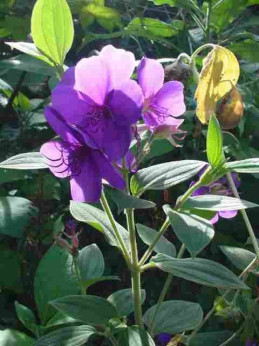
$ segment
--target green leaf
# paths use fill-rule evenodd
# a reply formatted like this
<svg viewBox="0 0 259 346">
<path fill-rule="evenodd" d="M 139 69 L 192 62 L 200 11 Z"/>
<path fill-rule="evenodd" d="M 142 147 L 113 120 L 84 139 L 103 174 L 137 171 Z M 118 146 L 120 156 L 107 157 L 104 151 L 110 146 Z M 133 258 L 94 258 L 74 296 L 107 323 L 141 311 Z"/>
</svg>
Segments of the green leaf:
<svg viewBox="0 0 259 346">
<path fill-rule="evenodd" d="M 230 172 L 245 173 L 259 173 L 259 158 L 250 158 L 252 159 L 247 159 L 238 161 L 230 162 L 226 163 L 225 166 Z"/>
<path fill-rule="evenodd" d="M 174 245 L 163 236 L 162 236 L 156 244 L 153 250 L 157 253 L 162 253 L 172 257 L 176 257 L 176 250 Z M 150 245 L 155 239 L 158 233 L 158 232 L 148 227 L 141 224 L 136 224 L 137 231 L 139 236 L 144 243 L 148 245 Z"/>
<path fill-rule="evenodd" d="M 34 339 L 30 337 L 25 334 L 15 330 L 10 329 L 6 329 L 1 331 L 0 332 L 0 344 L 3 346 L 33 346 L 35 341 Z"/>
<path fill-rule="evenodd" d="M 70 205 L 70 211 L 73 217 L 79 221 L 84 222 L 90 225 L 96 229 L 104 234 L 111 246 L 118 246 L 118 244 L 112 227 L 108 218 L 104 212 L 97 208 L 85 203 L 77 203 L 71 200 Z M 125 244 L 128 249 L 130 248 L 129 243 L 129 235 L 126 229 L 117 223 L 116 224 L 118 229 L 123 239 Z"/>
<path fill-rule="evenodd" d="M 22 238 L 26 227 L 29 223 L 32 217 L 35 217 L 37 214 L 37 209 L 32 205 L 31 201 L 21 197 L 13 197 L 7 196 L 9 197 L 0 197 L 0 233 L 5 234 L 12 237 L 18 238 Z"/>
<path fill-rule="evenodd" d="M 146 37 L 151 39 L 156 37 L 161 38 L 166 37 L 170 37 L 174 36 L 178 34 L 178 28 L 171 24 L 169 24 L 154 18 L 146 18 L 148 17 L 140 18 L 136 17 L 131 21 L 125 29 L 125 34 L 131 36 L 131 35 L 140 36 Z"/>
<path fill-rule="evenodd" d="M 53 63 L 42 54 L 39 51 L 33 43 L 23 42 L 6 42 L 6 44 L 10 46 L 12 49 L 16 49 L 22 52 L 27 54 L 44 61 L 50 65 L 53 65 Z"/>
<path fill-rule="evenodd" d="M 164 212 L 168 215 L 170 223 L 172 226 L 174 231 L 179 239 L 186 247 L 192 256 L 194 257 L 206 247 L 210 242 L 214 236 L 214 230 L 211 222 L 207 220 L 196 215 L 192 215 L 178 212 L 174 211 L 167 206 L 164 206 Z"/>
<path fill-rule="evenodd" d="M 21 304 L 16 301 L 15 303 L 15 307 L 17 315 L 19 319 L 24 325 L 24 326 L 34 334 L 37 335 L 38 331 L 38 328 L 36 320 L 33 312 L 27 307 Z"/>
<path fill-rule="evenodd" d="M 109 196 L 111 197 L 116 204 L 118 209 L 118 213 L 122 213 L 120 212 L 127 208 L 142 209 L 155 208 L 156 204 L 150 201 L 134 197 L 134 196 L 129 195 L 124 192 L 120 190 L 115 189 L 109 186 L 105 186 L 105 191 L 107 191 Z"/>
<path fill-rule="evenodd" d="M 137 326 L 130 326 L 130 327 L 123 329 L 119 336 L 119 344 L 125 346 L 155 346 L 155 344 L 152 338 L 151 337 L 145 330 L 141 329 Z"/>
<path fill-rule="evenodd" d="M 0 163 L 0 168 L 11 169 L 43 169 L 48 168 L 48 167 L 45 162 L 45 158 L 38 152 L 28 152 L 30 153 L 25 153 L 16 155 Z"/>
<path fill-rule="evenodd" d="M 233 332 L 226 330 L 224 331 L 199 333 L 190 340 L 189 346 L 198 346 L 205 345 L 214 346 L 218 346 L 221 344 L 233 335 Z M 228 345 L 237 346 L 240 344 L 236 344 L 236 340 L 232 341 L 234 342 Z"/>
<path fill-rule="evenodd" d="M 76 295 L 73 295 L 61 298 L 60 298 L 50 302 L 50 304 L 60 311 L 66 314 L 71 317 L 76 319 L 86 324 L 95 325 L 104 325 L 108 323 L 110 319 L 118 317 L 118 314 L 115 308 L 110 302 L 103 298 L 95 296 L 88 295 L 84 296 Z"/>
<path fill-rule="evenodd" d="M 159 6 L 160 5 L 168 5 L 172 7 L 179 7 L 189 9 L 194 7 L 192 3 L 193 2 L 195 3 L 196 2 L 195 0 L 193 1 L 192 2 L 188 0 L 149 0 L 149 1 L 154 3 L 154 4 Z"/>
<path fill-rule="evenodd" d="M 43 336 L 36 341 L 35 346 L 48 346 L 52 345 L 77 346 L 84 345 L 88 341 L 91 336 L 95 334 L 96 331 L 94 327 L 85 325 L 79 326 L 74 326 L 58 329 L 47 334 Z"/>
<path fill-rule="evenodd" d="M 13 39 L 18 41 L 21 40 L 25 40 L 30 30 L 30 18 L 27 16 L 17 17 L 19 16 L 6 16 L 4 21 L 5 27 L 6 29 L 10 31 L 11 34 Z"/>
<path fill-rule="evenodd" d="M 105 28 L 110 31 L 112 31 L 115 26 L 119 26 L 121 22 L 121 17 L 119 12 L 113 8 L 101 5 L 99 5 L 95 3 L 90 3 L 90 4 L 84 7 L 80 12 L 80 18 L 81 22 L 85 25 L 89 25 L 94 17 L 99 23 L 101 25 Z"/>
<path fill-rule="evenodd" d="M 38 0 L 34 6 L 31 19 L 31 31 L 34 43 L 39 50 L 52 61 L 62 66 L 67 53 L 72 46 L 74 35 L 74 31 L 72 18 L 70 10 L 66 0 Z"/>
<path fill-rule="evenodd" d="M 57 326 L 64 325 L 78 324 L 79 321 L 68 316 L 64 314 L 59 311 L 56 311 L 55 313 L 47 323 L 45 328 L 47 331 L 49 327 L 50 328 Z"/>
<path fill-rule="evenodd" d="M 221 129 L 218 121 L 214 114 L 212 115 L 209 122 L 207 136 L 206 144 L 207 150 L 207 156 L 208 160 L 212 167 L 217 167 L 221 164 L 222 164 L 224 160 L 223 147 L 223 139 Z"/>
<path fill-rule="evenodd" d="M 22 291 L 21 272 L 22 264 L 20 256 L 18 252 L 10 249 L 2 244 L 0 247 L 0 289 L 8 289 L 19 293 Z"/>
<path fill-rule="evenodd" d="M 189 179 L 196 174 L 207 164 L 206 162 L 191 160 L 184 160 L 178 161 L 164 163 L 152 166 L 139 170 L 131 179 L 130 185 L 132 193 L 138 196 L 142 194 L 146 190 L 164 190 L 169 188 L 180 183 Z"/>
<path fill-rule="evenodd" d="M 37 307 L 42 324 L 45 325 L 48 321 L 56 312 L 48 303 L 51 300 L 61 297 L 73 294 L 77 294 L 79 291 L 78 280 L 75 274 L 73 266 L 73 259 L 66 249 L 61 248 L 56 244 L 49 249 L 40 262 L 36 272 L 34 283 L 34 294 Z"/>
<path fill-rule="evenodd" d="M 0 184 L 5 184 L 3 183 L 11 182 L 24 179 L 29 178 L 28 172 L 19 170 L 4 169 L 0 169 Z"/>
<path fill-rule="evenodd" d="M 172 274 L 178 277 L 195 282 L 199 284 L 211 287 L 223 288 L 242 289 L 249 289 L 243 282 L 228 269 L 222 265 L 216 262 L 210 260 L 199 258 L 191 259 L 193 258 L 179 259 L 175 259 L 166 255 L 162 254 L 157 254 L 156 256 L 151 258 L 151 263 L 153 263 L 159 268 L 164 271 Z"/>
<path fill-rule="evenodd" d="M 252 252 L 242 248 L 226 246 L 220 246 L 221 251 L 225 254 L 228 259 L 239 269 L 243 271 L 246 267 L 247 268 L 250 263 L 255 259 L 256 255 Z M 259 274 L 259 267 L 258 270 L 256 270 L 252 271 Z"/>
<path fill-rule="evenodd" d="M 215 211 L 223 211 L 240 210 L 250 208 L 258 207 L 258 205 L 254 203 L 236 198 L 227 196 L 213 195 L 201 195 L 199 196 L 189 197 L 187 201 L 184 203 L 183 208 L 190 209 L 210 210 Z"/>
<path fill-rule="evenodd" d="M 200 305 L 196 303 L 178 300 L 173 300 L 169 301 L 162 302 L 155 319 L 154 328 L 153 332 L 156 334 L 163 332 L 171 334 L 174 334 L 193 329 L 199 325 L 203 318 L 203 312 Z M 157 309 L 157 304 L 148 309 L 145 314 L 143 318 L 146 325 L 150 327 Z"/>
<path fill-rule="evenodd" d="M 134 305 L 131 287 L 127 289 L 124 289 L 117 291 L 110 295 L 107 299 L 116 309 L 118 313 L 119 317 L 127 316 L 134 311 Z M 145 300 L 146 296 L 146 292 L 143 288 L 141 291 L 141 303 L 143 304 Z"/>
<path fill-rule="evenodd" d="M 80 250 L 78 258 L 78 263 L 80 271 L 81 279 L 83 283 L 88 280 L 89 280 L 101 277 L 103 275 L 105 266 L 103 256 L 99 248 L 96 244 L 92 244 L 88 246 L 87 246 Z"/>
<path fill-rule="evenodd" d="M 249 39 L 245 40 L 241 41 L 243 42 L 236 42 L 231 44 L 229 48 L 233 52 L 237 55 L 239 55 L 242 59 L 257 63 L 259 60 L 259 43 L 253 40 Z"/>
</svg>

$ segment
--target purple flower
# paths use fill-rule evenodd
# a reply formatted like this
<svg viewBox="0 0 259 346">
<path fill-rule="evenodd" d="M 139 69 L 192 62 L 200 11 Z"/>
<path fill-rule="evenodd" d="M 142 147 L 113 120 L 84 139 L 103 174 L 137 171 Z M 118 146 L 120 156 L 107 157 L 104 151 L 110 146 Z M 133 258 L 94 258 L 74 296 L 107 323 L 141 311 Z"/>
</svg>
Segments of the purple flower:
<svg viewBox="0 0 259 346">
<path fill-rule="evenodd" d="M 158 333 L 157 339 L 161 344 L 162 346 L 166 346 L 171 339 L 171 338 L 170 334 L 166 333 L 160 333 L 159 335 Z"/>
<path fill-rule="evenodd" d="M 126 153 L 129 147 L 131 141 L 132 135 L 131 125 L 137 122 L 140 117 L 143 104 L 143 95 L 139 86 L 136 82 L 130 79 L 135 66 L 135 59 L 133 54 L 121 49 L 117 49 L 110 45 L 102 49 L 99 55 L 80 60 L 75 67 L 69 68 L 65 73 L 61 81 L 52 92 L 52 106 L 60 115 L 67 124 L 79 131 L 84 138 L 85 143 L 93 149 L 98 149 L 104 152 L 107 156 L 109 160 L 117 160 L 123 157 Z"/>
<path fill-rule="evenodd" d="M 197 189 L 192 195 L 192 196 L 196 196 L 209 194 L 218 195 L 224 195 L 229 196 L 233 195 L 232 190 L 230 186 L 226 177 L 222 177 L 208 186 L 202 186 Z M 237 214 L 237 210 L 234 210 L 230 211 L 220 211 L 216 213 L 214 217 L 210 220 L 212 224 L 214 224 L 218 221 L 220 216 L 221 217 L 227 219 L 234 218 Z M 237 174 L 236 173 L 232 173 L 232 177 L 236 187 L 239 188 L 240 184 L 240 181 Z M 207 166 L 206 166 L 199 172 L 199 176 L 201 176 L 204 172 L 206 170 Z M 194 180 L 190 185 L 191 186 L 195 184 Z"/>
<path fill-rule="evenodd" d="M 79 132 L 78 128 L 67 124 L 59 113 L 51 107 L 45 108 L 45 115 L 48 122 L 54 130 L 63 140 L 57 141 L 49 141 L 42 146 L 40 151 L 47 159 L 47 163 L 52 173 L 59 178 L 64 178 L 69 177 L 71 190 L 72 199 L 79 202 L 95 202 L 99 200 L 102 187 L 102 179 L 107 180 L 113 187 L 120 189 L 124 189 L 125 183 L 120 174 L 114 168 L 103 153 L 99 150 L 93 149 L 86 145 L 85 137 Z"/>
<path fill-rule="evenodd" d="M 245 346 L 258 346 L 258 344 L 255 339 L 249 338 L 246 340 L 246 342 Z"/>
<path fill-rule="evenodd" d="M 183 90 L 184 87 L 182 83 L 177 81 L 171 81 L 164 84 L 164 70 L 161 64 L 157 61 L 153 59 L 143 58 L 138 68 L 138 81 L 140 86 L 141 86 L 144 97 L 144 104 L 142 114 L 143 119 L 146 125 L 148 125 L 151 131 L 158 133 L 166 132 L 167 136 L 172 137 L 172 134 L 179 132 L 178 128 L 182 123 L 184 119 L 176 119 L 185 112 L 185 108 Z"/>
</svg>

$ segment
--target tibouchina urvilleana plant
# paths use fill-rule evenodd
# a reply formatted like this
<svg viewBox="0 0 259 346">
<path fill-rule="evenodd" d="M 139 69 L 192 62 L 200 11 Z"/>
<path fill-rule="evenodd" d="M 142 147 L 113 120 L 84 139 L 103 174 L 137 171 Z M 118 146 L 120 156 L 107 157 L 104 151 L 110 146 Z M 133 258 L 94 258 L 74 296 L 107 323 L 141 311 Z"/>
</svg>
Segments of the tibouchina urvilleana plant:
<svg viewBox="0 0 259 346">
<path fill-rule="evenodd" d="M 259 247 L 251 224 L 245 210 L 258 205 L 238 198 L 241 188 L 242 173 L 259 173 L 259 157 L 237 161 L 225 156 L 220 118 L 229 113 L 235 104 L 222 105 L 221 101 L 225 95 L 234 89 L 239 77 L 239 64 L 233 53 L 221 46 L 209 44 L 200 47 L 191 56 L 181 55 L 191 72 L 191 77 L 196 83 L 197 122 L 202 126 L 206 137 L 206 150 L 207 160 L 201 161 L 193 158 L 180 161 L 172 161 L 146 166 L 146 158 L 154 141 L 169 140 L 171 146 L 184 146 L 185 139 L 188 134 L 184 126 L 186 108 L 185 97 L 186 87 L 179 81 L 164 82 L 164 68 L 158 60 L 145 57 L 136 60 L 133 53 L 112 45 L 103 46 L 98 55 L 83 58 L 74 66 L 68 67 L 64 65 L 64 59 L 72 44 L 73 38 L 73 23 L 69 8 L 65 0 L 37 0 L 32 15 L 32 37 L 34 42 L 26 52 L 46 61 L 56 72 L 58 81 L 51 94 L 51 100 L 44 112 L 48 125 L 54 130 L 56 137 L 42 145 L 39 151 L 15 156 L 1 163 L 1 167 L 8 169 L 47 169 L 59 179 L 67 179 L 70 184 L 71 197 L 70 210 L 71 218 L 64 231 L 40 263 L 35 284 L 35 298 L 39 319 L 38 324 L 30 310 L 17 302 L 16 308 L 18 316 L 33 336 L 35 345 L 95 345 L 95 338 L 106 339 L 105 344 L 139 346 L 144 345 L 209 345 L 203 327 L 220 305 L 229 308 L 241 309 L 243 323 L 251 316 L 255 303 L 244 311 L 238 298 L 251 289 L 247 279 L 257 273 Z M 117 249 L 127 268 L 129 286 L 108 296 L 97 296 L 88 294 L 88 287 L 99 281 L 118 278 L 104 276 L 104 259 L 98 246 L 94 244 L 81 248 L 77 231 L 78 224 L 84 233 L 83 222 L 101 232 L 109 244 Z M 232 220 L 239 212 L 242 218 L 254 251 L 235 247 L 221 246 L 223 253 L 236 266 L 235 273 L 212 258 L 205 258 L 200 252 L 213 241 L 217 225 L 225 217 L 231 226 Z M 219 298 L 208 313 L 204 313 L 200 304 L 192 300 L 166 299 L 174 277 L 218 290 Z M 148 224 L 140 224 L 135 214 L 136 209 L 158 209 L 154 202 L 144 199 L 147 190 L 168 190 L 172 195 L 177 184 L 187 187 L 186 191 L 175 198 L 175 203 L 163 205 L 164 220 L 158 229 L 151 229 Z M 48 276 L 48 272 L 41 271 L 43 260 L 49 267 L 57 265 L 49 254 L 62 248 L 67 280 L 62 286 L 55 278 L 49 279 L 50 290 L 46 293 L 40 285 L 40 275 Z M 145 282 L 144 278 L 147 272 L 152 273 L 154 282 L 158 271 L 166 272 L 167 278 L 159 296 L 146 299 Z M 223 344 L 235 336 L 216 331 L 220 341 L 217 345 Z M 200 52 L 207 54 L 200 72 L 195 68 Z M 177 248 L 165 237 L 171 232 L 177 240 Z M 121 225 L 116 220 L 115 203 L 120 211 L 125 211 L 120 215 Z M 63 20 L 67 25 L 58 25 Z"/>
</svg>

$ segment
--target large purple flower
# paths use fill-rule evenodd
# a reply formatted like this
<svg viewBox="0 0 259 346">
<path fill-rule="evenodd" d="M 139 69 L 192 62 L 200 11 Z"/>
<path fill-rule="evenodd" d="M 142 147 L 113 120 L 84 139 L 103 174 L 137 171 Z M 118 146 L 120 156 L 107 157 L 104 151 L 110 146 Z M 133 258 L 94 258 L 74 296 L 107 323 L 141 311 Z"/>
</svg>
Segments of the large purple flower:
<svg viewBox="0 0 259 346">
<path fill-rule="evenodd" d="M 140 117 L 143 104 L 143 95 L 139 86 L 136 82 L 130 79 L 135 66 L 135 59 L 133 54 L 121 49 L 117 49 L 110 45 L 104 47 L 98 56 L 83 59 L 78 62 L 76 66 L 68 69 L 65 73 L 61 81 L 52 92 L 52 107 L 59 112 L 64 121 L 72 127 L 77 129 L 82 135 L 86 144 L 93 149 L 98 149 L 104 152 L 110 160 L 117 160 L 123 157 L 126 153 L 130 145 L 132 133 L 131 130 L 131 125 L 137 122 Z"/>
<path fill-rule="evenodd" d="M 224 195 L 229 196 L 233 195 L 233 193 L 226 177 L 222 177 L 208 186 L 202 186 L 197 189 L 192 195 L 193 196 L 205 195 L 209 194 L 218 195 Z M 231 211 L 221 211 L 217 212 L 213 218 L 209 221 L 214 224 L 219 221 L 219 217 L 221 217 L 227 219 L 231 219 L 237 215 L 237 210 L 233 210 Z M 240 181 L 236 173 L 232 173 L 232 177 L 235 184 L 238 189 L 240 186 Z M 199 176 L 201 176 L 204 172 L 206 170 L 207 166 L 206 166 L 199 172 Z M 195 184 L 194 180 L 190 185 L 191 186 Z"/>
<path fill-rule="evenodd" d="M 85 137 L 79 130 L 77 126 L 69 125 L 65 123 L 63 118 L 56 110 L 48 106 L 45 110 L 45 115 L 48 122 L 54 130 L 63 140 L 56 140 L 47 142 L 42 146 L 40 151 L 47 159 L 47 163 L 52 173 L 59 178 L 64 178 L 69 177 L 71 190 L 72 199 L 79 202 L 95 202 L 99 200 L 102 187 L 102 178 L 106 180 L 113 186 L 119 189 L 124 189 L 125 183 L 120 174 L 114 168 L 110 163 L 105 155 L 99 150 L 93 149 L 86 145 Z"/>
<path fill-rule="evenodd" d="M 138 68 L 138 81 L 140 86 L 141 86 L 144 97 L 144 104 L 142 114 L 143 119 L 146 125 L 148 125 L 151 131 L 159 133 L 161 127 L 161 131 L 169 131 L 172 133 L 178 133 L 178 128 L 182 123 L 184 119 L 176 119 L 185 112 L 185 108 L 183 91 L 184 87 L 182 83 L 177 81 L 171 81 L 164 84 L 164 70 L 162 65 L 157 61 L 153 59 L 143 58 Z"/>
<path fill-rule="evenodd" d="M 162 346 L 166 346 L 169 342 L 171 339 L 171 338 L 170 334 L 166 333 L 160 333 L 159 335 L 158 333 L 157 340 L 161 345 Z"/>
</svg>

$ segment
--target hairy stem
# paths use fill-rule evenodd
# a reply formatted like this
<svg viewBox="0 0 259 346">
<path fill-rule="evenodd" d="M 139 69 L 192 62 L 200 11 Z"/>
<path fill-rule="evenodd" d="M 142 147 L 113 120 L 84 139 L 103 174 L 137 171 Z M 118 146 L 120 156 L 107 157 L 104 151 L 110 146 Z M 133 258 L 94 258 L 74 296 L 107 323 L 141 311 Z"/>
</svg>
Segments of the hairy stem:
<svg viewBox="0 0 259 346">
<path fill-rule="evenodd" d="M 119 246 L 121 250 L 125 260 L 129 268 L 130 268 L 130 258 L 126 247 L 118 229 L 116 223 L 106 198 L 104 192 L 102 192 L 100 201 L 103 209 L 108 217 L 112 227 Z"/>
<path fill-rule="evenodd" d="M 223 303 L 228 294 L 232 291 L 232 289 L 228 289 L 217 302 L 207 314 L 203 320 L 200 324 L 200 325 L 196 327 L 190 335 L 189 339 L 189 343 L 190 341 L 200 330 L 214 313 L 218 307 L 219 306 Z M 248 266 L 239 276 L 239 278 L 246 278 L 247 273 L 249 272 L 252 267 L 256 264 L 257 260 L 257 258 L 255 258 Z"/>
<path fill-rule="evenodd" d="M 252 244 L 257 257 L 259 260 L 259 246 L 256 237 L 249 219 L 245 210 L 244 209 L 240 210 L 240 211 L 244 221 L 249 235 L 251 239 Z M 233 193 L 236 198 L 240 199 L 240 197 L 234 182 L 232 177 L 231 173 L 226 173 L 227 178 L 231 187 Z"/>
</svg>

